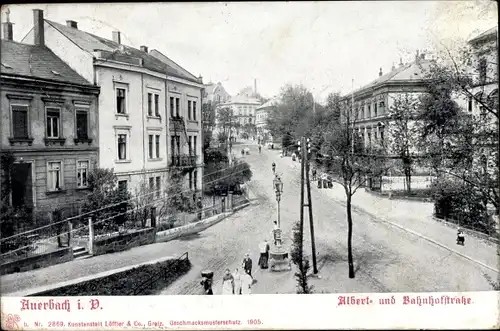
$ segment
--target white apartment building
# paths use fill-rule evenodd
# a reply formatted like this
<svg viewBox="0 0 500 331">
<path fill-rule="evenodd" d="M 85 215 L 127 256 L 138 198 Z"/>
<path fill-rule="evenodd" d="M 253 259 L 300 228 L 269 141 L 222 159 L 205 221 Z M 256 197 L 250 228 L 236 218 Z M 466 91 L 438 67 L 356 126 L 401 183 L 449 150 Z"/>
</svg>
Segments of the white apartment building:
<svg viewBox="0 0 500 331">
<path fill-rule="evenodd" d="M 394 104 L 394 100 L 400 95 L 405 94 L 410 94 L 416 98 L 422 93 L 426 91 L 425 86 L 425 72 L 430 66 L 431 61 L 426 59 L 424 54 L 416 53 L 415 60 L 410 63 L 405 64 L 400 61 L 399 67 L 393 66 L 389 72 L 384 74 L 381 67 L 377 79 L 366 85 L 343 97 L 342 100 L 346 108 L 352 111 L 349 115 L 350 119 L 354 126 L 354 130 L 359 134 L 365 146 L 381 146 L 390 150 L 388 133 L 390 124 L 389 111 Z"/>
<path fill-rule="evenodd" d="M 279 102 L 279 97 L 275 97 L 262 105 L 256 108 L 255 113 L 255 122 L 257 130 L 258 137 L 260 141 L 267 141 L 271 139 L 269 132 L 267 128 L 267 119 L 270 113 L 276 109 Z"/>
<path fill-rule="evenodd" d="M 160 193 L 168 179 L 168 169 L 183 168 L 186 174 L 186 186 L 195 189 L 201 189 L 202 175 L 202 135 L 201 124 L 202 82 L 162 54 L 154 50 L 151 55 L 145 45 L 138 49 L 122 44 L 120 32 L 114 31 L 111 39 L 103 38 L 78 29 L 77 21 L 67 21 L 65 25 L 44 19 L 45 45 L 88 81 L 101 88 L 99 103 L 99 168 L 113 168 L 119 180 L 119 185 L 127 188 L 133 192 L 144 184 Z M 34 39 L 34 29 L 22 40 L 30 44 Z"/>
</svg>

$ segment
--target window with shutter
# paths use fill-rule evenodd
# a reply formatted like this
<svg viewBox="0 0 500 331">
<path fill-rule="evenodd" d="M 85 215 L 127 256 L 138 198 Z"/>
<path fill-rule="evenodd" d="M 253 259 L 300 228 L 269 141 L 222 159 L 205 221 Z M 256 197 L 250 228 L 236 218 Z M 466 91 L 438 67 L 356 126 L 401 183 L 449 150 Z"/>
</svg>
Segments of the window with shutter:
<svg viewBox="0 0 500 331">
<path fill-rule="evenodd" d="M 78 139 L 88 139 L 88 115 L 86 111 L 81 111 L 77 110 L 76 116 L 77 136 Z"/>
<path fill-rule="evenodd" d="M 148 93 L 148 115 L 151 116 L 153 115 L 152 102 L 152 97 L 153 97 L 152 93 Z"/>
<path fill-rule="evenodd" d="M 159 95 L 157 94 L 154 95 L 155 112 L 155 116 L 160 117 L 159 106 Z"/>
<path fill-rule="evenodd" d="M 158 160 L 160 157 L 160 135 L 155 135 L 155 154 L 157 155 L 155 155 Z"/>
<path fill-rule="evenodd" d="M 28 106 L 20 105 L 12 105 L 12 110 L 13 132 L 13 138 L 28 138 Z"/>
</svg>

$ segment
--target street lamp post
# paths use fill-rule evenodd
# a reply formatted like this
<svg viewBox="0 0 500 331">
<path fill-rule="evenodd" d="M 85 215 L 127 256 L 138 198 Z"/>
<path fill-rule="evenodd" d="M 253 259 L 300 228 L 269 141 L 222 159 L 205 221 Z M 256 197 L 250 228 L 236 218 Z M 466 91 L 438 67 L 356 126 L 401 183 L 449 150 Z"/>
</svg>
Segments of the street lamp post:
<svg viewBox="0 0 500 331">
<path fill-rule="evenodd" d="M 270 251 L 270 256 L 269 263 L 270 271 L 278 271 L 291 270 L 291 263 L 288 252 L 283 248 L 282 243 L 282 235 L 280 225 L 280 204 L 281 198 L 283 191 L 283 183 L 280 178 L 278 174 L 276 174 L 273 183 L 273 187 L 275 191 L 278 210 L 278 214 L 277 225 L 273 231 L 274 243 Z"/>
<path fill-rule="evenodd" d="M 283 192 L 283 183 L 279 177 L 280 176 L 276 175 L 274 181 L 273 179 L 273 183 L 275 191 L 277 204 L 278 210 L 277 209 L 278 215 L 277 220 L 278 228 L 280 228 L 280 206 L 281 196 Z"/>
</svg>

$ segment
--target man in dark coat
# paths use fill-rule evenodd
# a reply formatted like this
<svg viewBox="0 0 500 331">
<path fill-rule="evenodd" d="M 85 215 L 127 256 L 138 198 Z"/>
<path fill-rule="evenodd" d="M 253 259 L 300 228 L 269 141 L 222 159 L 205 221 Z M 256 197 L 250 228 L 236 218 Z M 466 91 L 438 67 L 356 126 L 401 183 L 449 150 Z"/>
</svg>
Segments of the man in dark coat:
<svg viewBox="0 0 500 331">
<path fill-rule="evenodd" d="M 242 266 L 245 271 L 246 272 L 251 276 L 253 275 L 251 274 L 252 268 L 252 261 L 248 253 L 246 255 L 245 253 L 245 258 L 243 260 Z"/>
</svg>

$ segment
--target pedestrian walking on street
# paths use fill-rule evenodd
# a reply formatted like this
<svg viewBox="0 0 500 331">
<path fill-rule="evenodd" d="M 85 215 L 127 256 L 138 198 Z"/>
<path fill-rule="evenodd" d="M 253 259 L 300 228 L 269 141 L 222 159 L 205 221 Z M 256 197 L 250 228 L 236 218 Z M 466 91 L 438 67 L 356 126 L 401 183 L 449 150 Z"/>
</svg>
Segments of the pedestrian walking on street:
<svg viewBox="0 0 500 331">
<path fill-rule="evenodd" d="M 267 269 L 268 267 L 269 252 L 270 248 L 268 243 L 267 240 L 264 240 L 259 246 L 260 255 L 258 263 L 261 269 Z"/>
<path fill-rule="evenodd" d="M 223 277 L 222 288 L 222 294 L 225 295 L 234 294 L 234 278 L 229 269 L 226 269 L 225 273 Z"/>
<path fill-rule="evenodd" d="M 317 174 L 317 173 L 316 169 L 313 169 L 312 172 L 312 180 L 316 180 Z"/>
<path fill-rule="evenodd" d="M 200 197 L 199 196 L 197 204 L 198 212 L 198 219 L 201 220 L 202 218 L 202 213 L 203 207 L 202 198 Z"/>
<path fill-rule="evenodd" d="M 241 287 L 242 289 L 241 283 L 241 279 L 242 275 L 239 273 L 239 269 L 237 268 L 236 268 L 233 274 L 234 282 L 234 294 L 237 295 L 241 295 Z"/>
<path fill-rule="evenodd" d="M 245 272 L 249 274 L 251 277 L 252 273 L 252 261 L 249 254 L 247 254 L 249 253 L 245 254 L 245 258 L 243 260 L 242 266 Z"/>
<path fill-rule="evenodd" d="M 253 279 L 251 275 L 249 273 L 245 272 L 241 277 L 241 293 L 242 295 L 251 294 L 251 287 L 253 283 Z"/>
<path fill-rule="evenodd" d="M 260 153 L 261 153 L 261 149 L 262 145 L 261 147 L 260 142 L 258 146 L 259 152 Z"/>
</svg>

